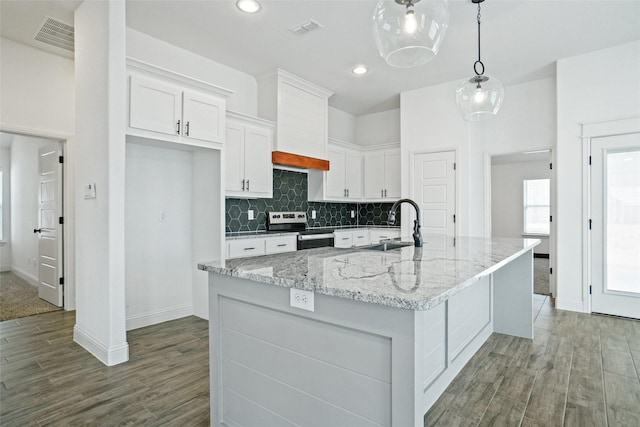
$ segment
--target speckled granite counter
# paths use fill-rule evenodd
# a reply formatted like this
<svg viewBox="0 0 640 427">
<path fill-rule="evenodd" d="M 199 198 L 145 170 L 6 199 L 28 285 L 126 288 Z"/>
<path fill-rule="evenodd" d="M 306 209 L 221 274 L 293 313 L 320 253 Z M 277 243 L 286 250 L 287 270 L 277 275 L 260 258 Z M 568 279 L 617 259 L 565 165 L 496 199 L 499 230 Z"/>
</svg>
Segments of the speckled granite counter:
<svg viewBox="0 0 640 427">
<path fill-rule="evenodd" d="M 385 252 L 357 249 L 318 248 L 289 253 L 231 260 L 227 260 L 224 266 L 219 263 L 199 263 L 198 268 L 209 272 L 241 278 L 272 285 L 298 288 L 322 294 L 393 307 L 414 310 L 428 310 L 519 256 L 539 243 L 537 239 L 506 239 L 458 238 L 455 247 L 440 236 L 424 236 L 425 244 L 423 248 L 406 247 Z"/>
</svg>

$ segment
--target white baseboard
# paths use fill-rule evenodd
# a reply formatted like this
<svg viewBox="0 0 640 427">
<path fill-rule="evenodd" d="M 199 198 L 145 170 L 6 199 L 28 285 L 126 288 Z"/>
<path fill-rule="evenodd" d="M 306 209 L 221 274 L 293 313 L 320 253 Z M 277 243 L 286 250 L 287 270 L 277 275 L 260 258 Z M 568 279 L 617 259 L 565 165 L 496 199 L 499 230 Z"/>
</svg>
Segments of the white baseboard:
<svg viewBox="0 0 640 427">
<path fill-rule="evenodd" d="M 187 305 L 183 306 L 175 307 L 134 315 L 126 318 L 126 329 L 127 331 L 161 323 L 168 321 L 177 319 L 192 315 L 194 314 L 194 307 L 191 305 Z"/>
<path fill-rule="evenodd" d="M 111 348 L 106 347 L 96 339 L 86 332 L 84 331 L 76 324 L 74 327 L 74 341 L 96 357 L 103 363 L 108 366 L 116 365 L 128 361 L 129 357 L 129 348 L 126 342 L 122 345 L 117 347 Z"/>
<path fill-rule="evenodd" d="M 12 265 L 11 270 L 12 272 L 22 279 L 26 281 L 33 286 L 39 287 L 39 278 L 30 273 L 20 268 L 13 266 Z"/>
<path fill-rule="evenodd" d="M 586 308 L 582 301 L 573 301 L 563 300 L 556 298 L 555 303 L 556 309 L 578 312 L 587 312 Z"/>
</svg>

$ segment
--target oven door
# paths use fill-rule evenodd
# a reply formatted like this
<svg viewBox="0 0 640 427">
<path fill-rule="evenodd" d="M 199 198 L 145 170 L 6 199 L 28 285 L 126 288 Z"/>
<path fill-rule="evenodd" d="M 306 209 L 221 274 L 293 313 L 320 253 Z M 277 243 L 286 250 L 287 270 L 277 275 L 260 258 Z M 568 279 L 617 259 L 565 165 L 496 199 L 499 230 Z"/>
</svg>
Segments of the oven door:
<svg viewBox="0 0 640 427">
<path fill-rule="evenodd" d="M 320 234 L 298 235 L 297 246 L 298 250 L 315 248 L 324 247 L 334 247 L 334 233 L 328 233 L 326 234 Z"/>
</svg>

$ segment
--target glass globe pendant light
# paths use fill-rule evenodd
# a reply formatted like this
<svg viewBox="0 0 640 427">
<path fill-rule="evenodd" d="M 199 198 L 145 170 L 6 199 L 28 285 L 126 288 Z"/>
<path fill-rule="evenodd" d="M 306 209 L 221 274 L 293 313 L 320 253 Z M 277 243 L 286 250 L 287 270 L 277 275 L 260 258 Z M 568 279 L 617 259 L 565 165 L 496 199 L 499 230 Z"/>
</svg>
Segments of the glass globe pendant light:
<svg viewBox="0 0 640 427">
<path fill-rule="evenodd" d="M 447 0 L 379 0 L 375 9 L 373 19 L 373 29 L 374 39 L 379 52 L 389 65 L 401 68 L 407 68 L 425 64 L 435 57 L 444 38 L 449 21 L 449 10 Z"/>
<path fill-rule="evenodd" d="M 464 119 L 468 121 L 478 121 L 494 117 L 498 112 L 502 104 L 504 97 L 504 88 L 501 82 L 495 78 L 484 74 L 484 65 L 481 60 L 480 49 L 480 23 L 481 25 L 480 3 L 485 0 L 470 0 L 478 5 L 477 23 L 478 25 L 478 59 L 474 64 L 474 68 L 475 76 L 462 81 L 457 88 L 455 97 L 457 106 Z"/>
</svg>

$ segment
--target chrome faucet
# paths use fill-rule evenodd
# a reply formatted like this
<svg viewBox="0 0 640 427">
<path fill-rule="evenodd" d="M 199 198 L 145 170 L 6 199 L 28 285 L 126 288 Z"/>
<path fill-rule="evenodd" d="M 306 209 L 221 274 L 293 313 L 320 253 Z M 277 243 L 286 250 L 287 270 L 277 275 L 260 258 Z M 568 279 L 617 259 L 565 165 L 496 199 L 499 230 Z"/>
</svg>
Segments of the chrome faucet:
<svg viewBox="0 0 640 427">
<path fill-rule="evenodd" d="M 389 217 L 387 223 L 390 225 L 394 225 L 396 221 L 396 211 L 398 207 L 403 203 L 407 203 L 411 204 L 414 208 L 416 212 L 416 220 L 414 220 L 413 235 L 412 235 L 415 243 L 415 247 L 423 247 L 422 238 L 420 230 L 421 227 L 420 222 L 420 208 L 413 200 L 409 199 L 400 199 L 393 204 L 389 213 Z"/>
</svg>

